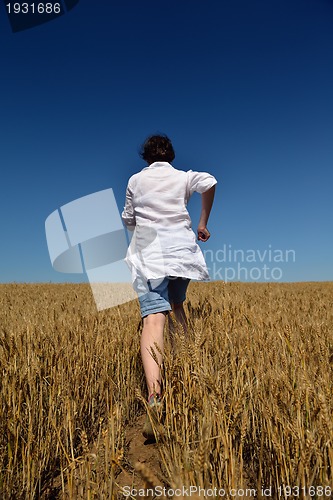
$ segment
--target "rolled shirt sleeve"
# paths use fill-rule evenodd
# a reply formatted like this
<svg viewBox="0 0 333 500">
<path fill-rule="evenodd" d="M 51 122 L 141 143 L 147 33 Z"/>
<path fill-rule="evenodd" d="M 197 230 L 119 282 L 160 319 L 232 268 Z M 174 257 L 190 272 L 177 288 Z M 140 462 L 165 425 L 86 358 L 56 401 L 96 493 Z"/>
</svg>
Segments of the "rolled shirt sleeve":
<svg viewBox="0 0 333 500">
<path fill-rule="evenodd" d="M 129 230 L 134 230 L 136 223 L 133 205 L 133 191 L 129 181 L 126 191 L 125 204 L 125 206 L 122 213 L 122 220 Z"/>
<path fill-rule="evenodd" d="M 216 178 L 210 174 L 205 172 L 200 172 L 189 170 L 187 173 L 187 188 L 188 198 L 194 193 L 192 192 L 197 192 L 201 194 L 207 191 L 217 183 Z"/>
</svg>

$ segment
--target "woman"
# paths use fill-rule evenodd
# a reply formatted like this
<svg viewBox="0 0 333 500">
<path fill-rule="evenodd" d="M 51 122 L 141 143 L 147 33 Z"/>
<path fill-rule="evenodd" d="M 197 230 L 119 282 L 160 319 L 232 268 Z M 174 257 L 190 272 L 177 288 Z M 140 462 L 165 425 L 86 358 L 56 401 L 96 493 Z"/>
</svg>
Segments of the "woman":
<svg viewBox="0 0 333 500">
<path fill-rule="evenodd" d="M 132 272 L 133 284 L 138 293 L 143 324 L 141 340 L 141 353 L 148 391 L 148 403 L 153 407 L 160 407 L 161 385 L 161 375 L 160 370 L 163 354 L 163 334 L 166 317 L 172 310 L 176 319 L 182 326 L 185 334 L 187 330 L 187 322 L 183 304 L 186 298 L 186 292 L 190 279 L 201 280 L 208 280 L 209 276 L 205 261 L 193 231 L 190 217 L 186 207 L 191 194 L 196 191 L 202 195 L 202 209 L 197 231 L 198 241 L 206 242 L 210 236 L 207 224 L 214 198 L 216 179 L 209 173 L 177 170 L 171 164 L 175 157 L 174 149 L 170 140 L 166 135 L 154 135 L 147 138 L 141 149 L 140 155 L 149 165 L 130 178 L 127 185 L 125 206 L 122 215 L 122 220 L 130 230 L 135 230 L 128 251 L 126 260 Z M 154 437 L 149 418 L 144 425 L 144 435 L 149 439 Z M 155 352 L 154 358 L 151 351 Z"/>
</svg>

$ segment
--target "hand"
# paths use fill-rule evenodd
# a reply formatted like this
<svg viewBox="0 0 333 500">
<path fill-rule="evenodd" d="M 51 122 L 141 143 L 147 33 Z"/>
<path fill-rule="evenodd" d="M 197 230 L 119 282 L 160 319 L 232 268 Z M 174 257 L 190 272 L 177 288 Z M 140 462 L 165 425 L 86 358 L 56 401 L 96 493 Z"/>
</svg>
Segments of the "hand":
<svg viewBox="0 0 333 500">
<path fill-rule="evenodd" d="M 198 234 L 198 240 L 204 242 L 206 242 L 210 237 L 210 233 L 207 228 L 208 227 L 201 227 L 199 226 L 197 230 Z"/>
</svg>

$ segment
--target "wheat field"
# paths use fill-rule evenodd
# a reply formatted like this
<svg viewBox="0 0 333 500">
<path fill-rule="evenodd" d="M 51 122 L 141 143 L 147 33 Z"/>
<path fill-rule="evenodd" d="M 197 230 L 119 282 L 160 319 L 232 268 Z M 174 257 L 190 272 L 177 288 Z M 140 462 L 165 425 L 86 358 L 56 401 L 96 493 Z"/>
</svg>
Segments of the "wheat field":
<svg viewBox="0 0 333 500">
<path fill-rule="evenodd" d="M 0 499 L 110 499 L 136 496 L 125 492 L 122 477 L 128 478 L 128 485 L 143 484 L 145 488 L 165 487 L 169 497 L 182 488 L 197 487 L 199 492 L 194 497 L 212 496 L 218 498 L 331 498 L 333 454 L 332 390 L 333 366 L 333 283 L 190 283 L 186 305 L 190 326 L 187 339 L 179 330 L 171 343 L 167 335 L 163 368 L 163 400 L 165 411 L 164 419 L 156 425 L 156 444 L 143 446 L 146 454 L 153 447 L 157 462 L 133 464 L 129 457 L 127 434 L 145 411 L 145 385 L 139 346 L 141 323 L 137 300 L 98 313 L 89 284 L 0 284 L 0 364 L 1 370 Z"/>
</svg>

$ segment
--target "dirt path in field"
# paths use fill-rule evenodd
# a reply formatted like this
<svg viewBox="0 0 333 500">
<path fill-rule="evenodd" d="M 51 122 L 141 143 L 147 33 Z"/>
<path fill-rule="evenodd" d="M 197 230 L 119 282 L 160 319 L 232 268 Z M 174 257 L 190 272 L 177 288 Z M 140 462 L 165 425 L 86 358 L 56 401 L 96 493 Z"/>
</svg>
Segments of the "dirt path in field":
<svg viewBox="0 0 333 500">
<path fill-rule="evenodd" d="M 146 487 L 150 487 L 164 484 L 160 456 L 157 443 L 148 441 L 142 434 L 142 431 L 146 415 L 144 414 L 137 418 L 134 424 L 126 429 L 126 452 L 123 466 L 123 470 L 119 474 L 116 479 L 116 483 L 119 490 L 119 498 L 125 498 L 121 492 L 124 487 L 138 490 Z"/>
<path fill-rule="evenodd" d="M 134 496 L 138 498 L 143 497 L 142 490 L 146 488 L 153 488 L 156 486 L 164 486 L 160 455 L 158 449 L 159 445 L 155 442 L 149 441 L 143 436 L 142 431 L 146 416 L 145 413 L 138 417 L 131 426 L 127 426 L 125 430 L 125 452 L 120 471 L 115 480 L 117 495 L 118 500 L 125 500 Z M 68 492 L 67 485 L 65 485 L 65 493 L 62 492 L 62 483 L 60 475 L 52 479 L 52 483 L 50 487 L 46 488 L 40 497 L 41 500 L 51 500 L 73 498 L 72 494 Z M 78 499 L 88 498 L 85 486 L 79 481 L 75 486 L 76 490 L 74 497 Z M 94 446 L 91 452 L 96 453 Z M 143 495 L 148 498 L 151 495 Z M 141 496 L 139 491 L 137 490 L 141 490 Z"/>
</svg>

